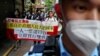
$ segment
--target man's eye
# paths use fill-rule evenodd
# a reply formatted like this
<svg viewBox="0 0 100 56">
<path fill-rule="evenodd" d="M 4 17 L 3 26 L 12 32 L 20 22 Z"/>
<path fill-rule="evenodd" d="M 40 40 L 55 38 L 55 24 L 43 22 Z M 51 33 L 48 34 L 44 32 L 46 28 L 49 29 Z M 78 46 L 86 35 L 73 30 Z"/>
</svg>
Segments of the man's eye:
<svg viewBox="0 0 100 56">
<path fill-rule="evenodd" d="M 83 13 L 87 11 L 88 10 L 87 6 L 85 6 L 79 5 L 81 6 L 77 5 L 79 6 L 74 6 L 74 10 L 80 13 Z"/>
</svg>

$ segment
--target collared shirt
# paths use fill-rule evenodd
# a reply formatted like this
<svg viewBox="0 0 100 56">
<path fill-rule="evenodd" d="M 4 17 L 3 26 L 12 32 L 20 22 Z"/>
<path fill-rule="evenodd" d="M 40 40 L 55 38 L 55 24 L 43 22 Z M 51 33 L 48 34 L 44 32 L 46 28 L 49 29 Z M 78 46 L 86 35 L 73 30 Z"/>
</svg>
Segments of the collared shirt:
<svg viewBox="0 0 100 56">
<path fill-rule="evenodd" d="M 72 56 L 67 50 L 66 51 L 63 45 L 62 41 L 61 37 L 62 39 L 62 33 L 59 38 L 59 43 L 58 41 L 60 48 L 60 56 Z M 98 53 L 97 48 L 96 48 L 91 55 L 92 56 L 98 56 Z"/>
</svg>

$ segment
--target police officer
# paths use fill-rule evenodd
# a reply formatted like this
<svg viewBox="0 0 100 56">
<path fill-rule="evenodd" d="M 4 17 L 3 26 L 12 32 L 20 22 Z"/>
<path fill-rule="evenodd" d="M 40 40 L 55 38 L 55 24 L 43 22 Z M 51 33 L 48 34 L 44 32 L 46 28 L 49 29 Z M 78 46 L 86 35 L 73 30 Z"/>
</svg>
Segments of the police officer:
<svg viewBox="0 0 100 56">
<path fill-rule="evenodd" d="M 99 46 L 100 40 L 100 0 L 59 0 L 60 7 L 58 8 L 61 9 L 61 13 L 58 13 L 62 15 L 63 16 L 59 18 L 63 19 L 63 23 L 62 24 L 63 28 L 62 33 L 64 33 L 60 35 L 58 42 L 58 44 L 60 51 L 59 50 L 60 56 L 98 56 L 98 52 L 99 52 L 97 48 L 98 44 Z"/>
</svg>

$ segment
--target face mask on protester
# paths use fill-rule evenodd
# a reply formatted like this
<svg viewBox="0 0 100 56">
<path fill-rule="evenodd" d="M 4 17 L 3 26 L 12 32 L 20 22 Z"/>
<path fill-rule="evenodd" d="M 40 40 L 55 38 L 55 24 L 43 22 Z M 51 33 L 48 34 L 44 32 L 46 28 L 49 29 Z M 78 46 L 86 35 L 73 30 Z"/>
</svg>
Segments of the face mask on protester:
<svg viewBox="0 0 100 56">
<path fill-rule="evenodd" d="M 86 20 L 72 20 L 66 23 L 66 29 L 65 27 L 66 33 L 69 37 L 69 38 L 76 46 L 77 47 L 87 56 L 91 56 L 90 55 L 93 51 L 98 45 L 100 42 L 100 21 Z"/>
</svg>

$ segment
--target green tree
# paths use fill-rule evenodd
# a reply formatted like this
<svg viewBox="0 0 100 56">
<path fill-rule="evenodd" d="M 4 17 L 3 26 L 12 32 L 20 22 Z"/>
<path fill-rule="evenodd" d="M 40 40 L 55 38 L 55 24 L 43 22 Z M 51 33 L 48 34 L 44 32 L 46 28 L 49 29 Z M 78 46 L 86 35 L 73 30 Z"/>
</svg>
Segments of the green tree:
<svg viewBox="0 0 100 56">
<path fill-rule="evenodd" d="M 51 9 L 53 5 L 53 1 L 55 0 L 45 0 L 45 5 L 48 9 L 46 10 L 51 10 Z"/>
</svg>

